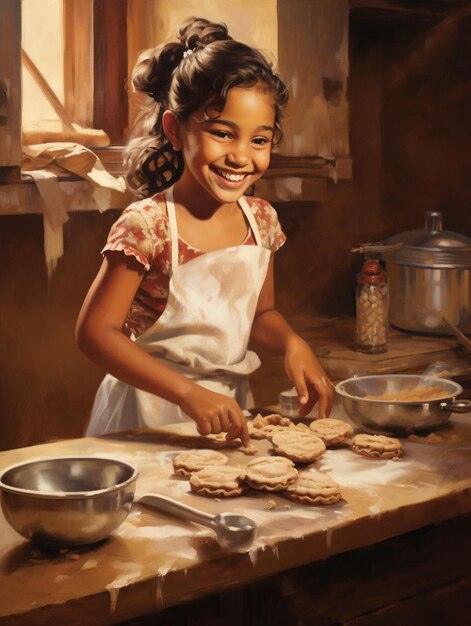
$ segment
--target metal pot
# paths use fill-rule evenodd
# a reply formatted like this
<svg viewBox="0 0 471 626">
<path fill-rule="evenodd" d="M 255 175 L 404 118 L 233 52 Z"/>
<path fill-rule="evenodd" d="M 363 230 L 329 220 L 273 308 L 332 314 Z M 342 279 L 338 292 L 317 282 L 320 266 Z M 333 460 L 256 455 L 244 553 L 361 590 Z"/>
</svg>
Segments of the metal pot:
<svg viewBox="0 0 471 626">
<path fill-rule="evenodd" d="M 471 333 L 471 238 L 450 231 L 442 230 L 442 214 L 438 212 L 426 212 L 425 229 L 408 231 L 392 237 L 381 250 L 386 262 L 389 279 L 390 301 L 389 318 L 392 325 L 404 330 L 428 334 L 451 334 L 449 326 L 442 320 L 445 318 L 465 333 Z"/>
<path fill-rule="evenodd" d="M 461 413 L 471 412 L 471 400 L 454 400 L 464 389 L 455 382 L 447 379 L 414 375 L 403 375 L 389 374 L 387 375 L 374 375 L 354 377 L 340 382 L 336 386 L 336 391 L 348 416 L 365 432 L 399 436 L 406 436 L 414 432 L 427 431 L 440 427 L 447 422 L 452 412 Z M 419 386 L 428 387 L 441 386 L 444 395 L 438 399 L 420 402 L 413 401 L 386 400 L 365 398 L 365 396 L 376 396 L 411 391 Z"/>
</svg>

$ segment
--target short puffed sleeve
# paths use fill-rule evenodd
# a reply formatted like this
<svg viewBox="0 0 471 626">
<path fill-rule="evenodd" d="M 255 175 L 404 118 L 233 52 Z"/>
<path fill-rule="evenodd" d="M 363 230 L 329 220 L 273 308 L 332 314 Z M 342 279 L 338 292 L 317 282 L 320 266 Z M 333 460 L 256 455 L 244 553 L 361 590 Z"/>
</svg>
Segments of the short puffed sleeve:
<svg viewBox="0 0 471 626">
<path fill-rule="evenodd" d="M 262 199 L 253 197 L 247 197 L 248 202 L 256 220 L 261 238 L 262 245 L 272 252 L 276 252 L 286 241 L 286 236 L 283 231 L 275 208 L 268 202 Z"/>
<path fill-rule="evenodd" d="M 147 272 L 150 268 L 152 263 L 158 254 L 162 253 L 165 242 L 168 238 L 168 222 L 163 204 L 152 198 L 149 198 L 132 204 L 125 209 L 111 228 L 102 254 L 111 251 L 119 251 L 128 256 L 132 256 L 143 265 Z"/>
</svg>

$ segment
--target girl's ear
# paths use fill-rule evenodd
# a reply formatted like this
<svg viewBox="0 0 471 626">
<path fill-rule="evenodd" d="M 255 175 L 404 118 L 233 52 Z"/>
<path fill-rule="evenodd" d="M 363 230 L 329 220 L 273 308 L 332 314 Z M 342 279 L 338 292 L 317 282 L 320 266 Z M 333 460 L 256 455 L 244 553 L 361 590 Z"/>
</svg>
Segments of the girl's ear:
<svg viewBox="0 0 471 626">
<path fill-rule="evenodd" d="M 162 126 L 165 133 L 169 140 L 172 144 L 173 148 L 177 151 L 181 150 L 182 146 L 181 133 L 181 123 L 172 111 L 167 110 L 163 113 L 162 122 Z"/>
</svg>

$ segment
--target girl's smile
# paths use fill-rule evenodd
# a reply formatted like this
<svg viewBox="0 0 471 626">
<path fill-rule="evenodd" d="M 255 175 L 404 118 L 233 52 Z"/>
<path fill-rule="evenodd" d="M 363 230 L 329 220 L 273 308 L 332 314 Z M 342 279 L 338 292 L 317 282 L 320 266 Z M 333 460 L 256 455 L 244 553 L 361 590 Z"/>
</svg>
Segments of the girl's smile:
<svg viewBox="0 0 471 626">
<path fill-rule="evenodd" d="M 185 122 L 180 122 L 175 116 L 168 124 L 168 133 L 176 148 L 182 150 L 185 163 L 184 171 L 174 188 L 180 197 L 192 198 L 194 202 L 216 200 L 218 205 L 233 203 L 266 172 L 270 161 L 270 155 L 274 132 L 275 111 L 271 95 L 258 85 L 248 88 L 233 88 L 229 91 L 223 111 L 206 106 L 201 107 Z"/>
<path fill-rule="evenodd" d="M 221 187 L 229 189 L 237 189 L 244 188 L 244 183 L 246 179 L 249 175 L 253 175 L 253 172 L 242 173 L 238 173 L 235 171 L 219 168 L 213 165 L 209 165 L 209 169 L 215 173 L 220 180 L 218 180 L 218 183 Z"/>
<path fill-rule="evenodd" d="M 249 173 L 244 173 L 238 174 L 237 172 L 233 172 L 229 170 L 225 170 L 221 168 L 214 166 L 210 166 L 210 170 L 211 169 L 228 181 L 235 182 L 239 182 L 245 179 L 245 177 L 249 175 Z"/>
</svg>

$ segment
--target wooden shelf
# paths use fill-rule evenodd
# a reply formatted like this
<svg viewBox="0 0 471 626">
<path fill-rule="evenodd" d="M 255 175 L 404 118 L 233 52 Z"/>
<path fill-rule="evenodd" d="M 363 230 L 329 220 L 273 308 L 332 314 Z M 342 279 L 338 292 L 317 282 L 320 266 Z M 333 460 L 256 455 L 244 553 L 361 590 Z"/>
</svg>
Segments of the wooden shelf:
<svg viewBox="0 0 471 626">
<path fill-rule="evenodd" d="M 327 181 L 332 180 L 351 179 L 351 159 L 324 158 L 316 156 L 294 157 L 273 153 L 268 171 L 256 187 L 256 193 L 270 201 L 286 201 L 293 200 L 320 201 L 325 199 Z M 14 172 L 0 170 L 0 186 L 5 206 L 0 206 L 0 215 L 40 213 L 34 181 L 30 175 L 22 173 L 16 168 Z M 123 146 L 113 146 L 93 149 L 107 171 L 115 177 L 125 176 L 126 172 L 123 163 Z M 82 183 L 86 185 L 87 181 L 53 164 L 48 166 L 48 170 L 57 175 L 59 182 L 74 184 Z M 293 179 L 297 180 L 296 193 L 290 191 Z M 96 204 L 91 201 L 89 210 L 96 210 Z M 288 191 L 280 191 L 279 180 L 282 187 L 286 187 Z M 80 210 L 88 210 L 82 203 Z M 120 203 L 114 208 L 123 208 Z M 14 207 L 21 204 L 21 209 Z"/>
<path fill-rule="evenodd" d="M 332 178 L 332 169 L 337 167 L 337 161 L 334 157 L 330 158 L 325 158 L 317 156 L 305 156 L 301 157 L 293 156 L 285 156 L 274 152 L 271 157 L 271 162 L 268 170 L 264 178 L 289 177 L 312 178 L 325 177 Z M 122 146 L 113 146 L 111 147 L 94 149 L 95 154 L 99 157 L 107 170 L 114 175 L 125 175 L 125 170 L 122 163 Z M 342 159 L 343 162 L 349 159 Z"/>
</svg>

